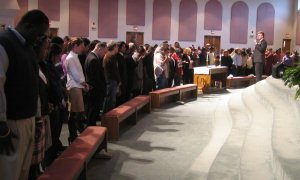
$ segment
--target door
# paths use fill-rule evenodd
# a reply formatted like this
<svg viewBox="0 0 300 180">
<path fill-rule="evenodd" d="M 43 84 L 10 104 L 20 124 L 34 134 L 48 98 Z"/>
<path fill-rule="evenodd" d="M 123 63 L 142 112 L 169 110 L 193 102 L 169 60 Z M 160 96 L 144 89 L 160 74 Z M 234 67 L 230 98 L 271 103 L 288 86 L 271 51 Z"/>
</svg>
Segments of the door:
<svg viewBox="0 0 300 180">
<path fill-rule="evenodd" d="M 126 42 L 127 44 L 131 42 L 136 44 L 140 46 L 144 45 L 144 33 L 142 32 L 126 32 Z"/>
<path fill-rule="evenodd" d="M 283 39 L 282 44 L 282 50 L 284 53 L 288 51 L 290 52 L 291 44 L 291 39 Z"/>
<path fill-rule="evenodd" d="M 204 46 L 209 43 L 210 45 L 215 47 L 215 51 L 218 52 L 220 52 L 221 36 L 213 36 L 205 35 L 204 38 Z"/>
</svg>

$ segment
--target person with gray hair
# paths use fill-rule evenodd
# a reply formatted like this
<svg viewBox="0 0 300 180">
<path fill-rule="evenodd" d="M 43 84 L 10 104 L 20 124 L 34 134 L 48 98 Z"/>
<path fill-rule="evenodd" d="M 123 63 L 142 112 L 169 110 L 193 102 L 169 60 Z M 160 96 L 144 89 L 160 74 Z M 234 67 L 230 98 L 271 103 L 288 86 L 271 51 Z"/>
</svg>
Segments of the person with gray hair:
<svg viewBox="0 0 300 180">
<path fill-rule="evenodd" d="M 116 54 L 118 53 L 118 48 L 117 44 L 113 41 L 110 41 L 107 45 L 108 51 L 105 55 L 103 60 L 103 64 L 105 79 L 106 81 L 107 91 L 105 103 L 104 112 L 107 112 L 112 109 L 115 108 L 116 104 L 116 97 L 118 92 L 121 85 L 119 70 L 117 64 Z"/>
<path fill-rule="evenodd" d="M 170 59 L 169 54 L 169 48 L 160 47 L 159 52 L 154 55 L 153 65 L 154 67 L 154 73 L 157 85 L 157 88 L 160 89 L 166 88 L 168 84 L 167 78 L 168 72 L 168 64 Z"/>
</svg>

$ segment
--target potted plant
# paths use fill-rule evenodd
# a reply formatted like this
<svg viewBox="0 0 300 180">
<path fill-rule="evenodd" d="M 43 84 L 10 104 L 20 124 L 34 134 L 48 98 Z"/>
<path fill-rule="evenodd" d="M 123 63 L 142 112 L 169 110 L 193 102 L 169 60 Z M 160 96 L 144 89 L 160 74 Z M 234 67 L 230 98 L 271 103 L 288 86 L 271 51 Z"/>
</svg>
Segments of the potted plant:
<svg viewBox="0 0 300 180">
<path fill-rule="evenodd" d="M 295 96 L 295 99 L 300 98 L 300 87 L 299 89 L 300 85 L 300 65 L 295 66 L 297 67 L 292 67 L 288 68 L 284 71 L 283 78 L 282 78 L 284 82 L 284 84 L 290 88 L 294 86 L 298 87 L 297 88 Z"/>
</svg>

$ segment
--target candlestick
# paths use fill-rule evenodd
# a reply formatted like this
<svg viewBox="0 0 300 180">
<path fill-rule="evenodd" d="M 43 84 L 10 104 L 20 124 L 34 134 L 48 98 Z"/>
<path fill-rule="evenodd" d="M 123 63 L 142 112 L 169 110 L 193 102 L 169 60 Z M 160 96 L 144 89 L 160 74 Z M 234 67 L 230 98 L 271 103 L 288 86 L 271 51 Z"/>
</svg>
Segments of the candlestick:
<svg viewBox="0 0 300 180">
<path fill-rule="evenodd" d="M 206 66 L 208 66 L 208 63 L 209 57 L 207 52 L 206 61 Z"/>
</svg>

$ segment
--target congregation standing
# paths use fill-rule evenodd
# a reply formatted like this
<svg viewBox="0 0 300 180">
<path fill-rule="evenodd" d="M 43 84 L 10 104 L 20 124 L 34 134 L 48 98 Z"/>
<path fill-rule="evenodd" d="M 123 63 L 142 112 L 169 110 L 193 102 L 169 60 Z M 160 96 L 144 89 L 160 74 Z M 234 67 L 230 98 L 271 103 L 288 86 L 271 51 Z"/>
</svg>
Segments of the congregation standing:
<svg viewBox="0 0 300 180">
<path fill-rule="evenodd" d="M 69 133 L 68 142 L 72 143 L 81 132 L 88 126 L 94 126 L 101 121 L 101 115 L 113 109 L 138 95 L 147 95 L 153 90 L 193 83 L 194 67 L 203 66 L 226 66 L 228 70 L 228 75 L 241 76 L 253 74 L 257 76 L 258 82 L 263 74 L 270 75 L 272 66 L 277 63 L 282 63 L 286 66 L 293 66 L 298 54 L 287 52 L 283 57 L 280 48 L 274 54 L 271 48 L 267 49 L 267 43 L 264 39 L 264 32 L 258 32 L 258 40 L 252 53 L 251 48 L 246 49 L 232 48 L 218 51 L 213 45 L 195 48 L 194 46 L 183 48 L 176 41 L 173 46 L 166 41 L 159 45 L 152 46 L 148 44 L 142 45 L 131 43 L 109 41 L 103 42 L 96 40 L 91 41 L 87 38 L 73 37 L 55 37 L 49 40 L 47 33 L 49 26 L 49 19 L 41 10 L 31 10 L 25 14 L 15 28 L 9 28 L 0 34 L 0 124 L 0 174 L 3 179 L 35 179 L 41 173 L 41 169 L 49 166 L 65 148 L 59 139 L 63 123 L 67 121 Z"/>
</svg>

